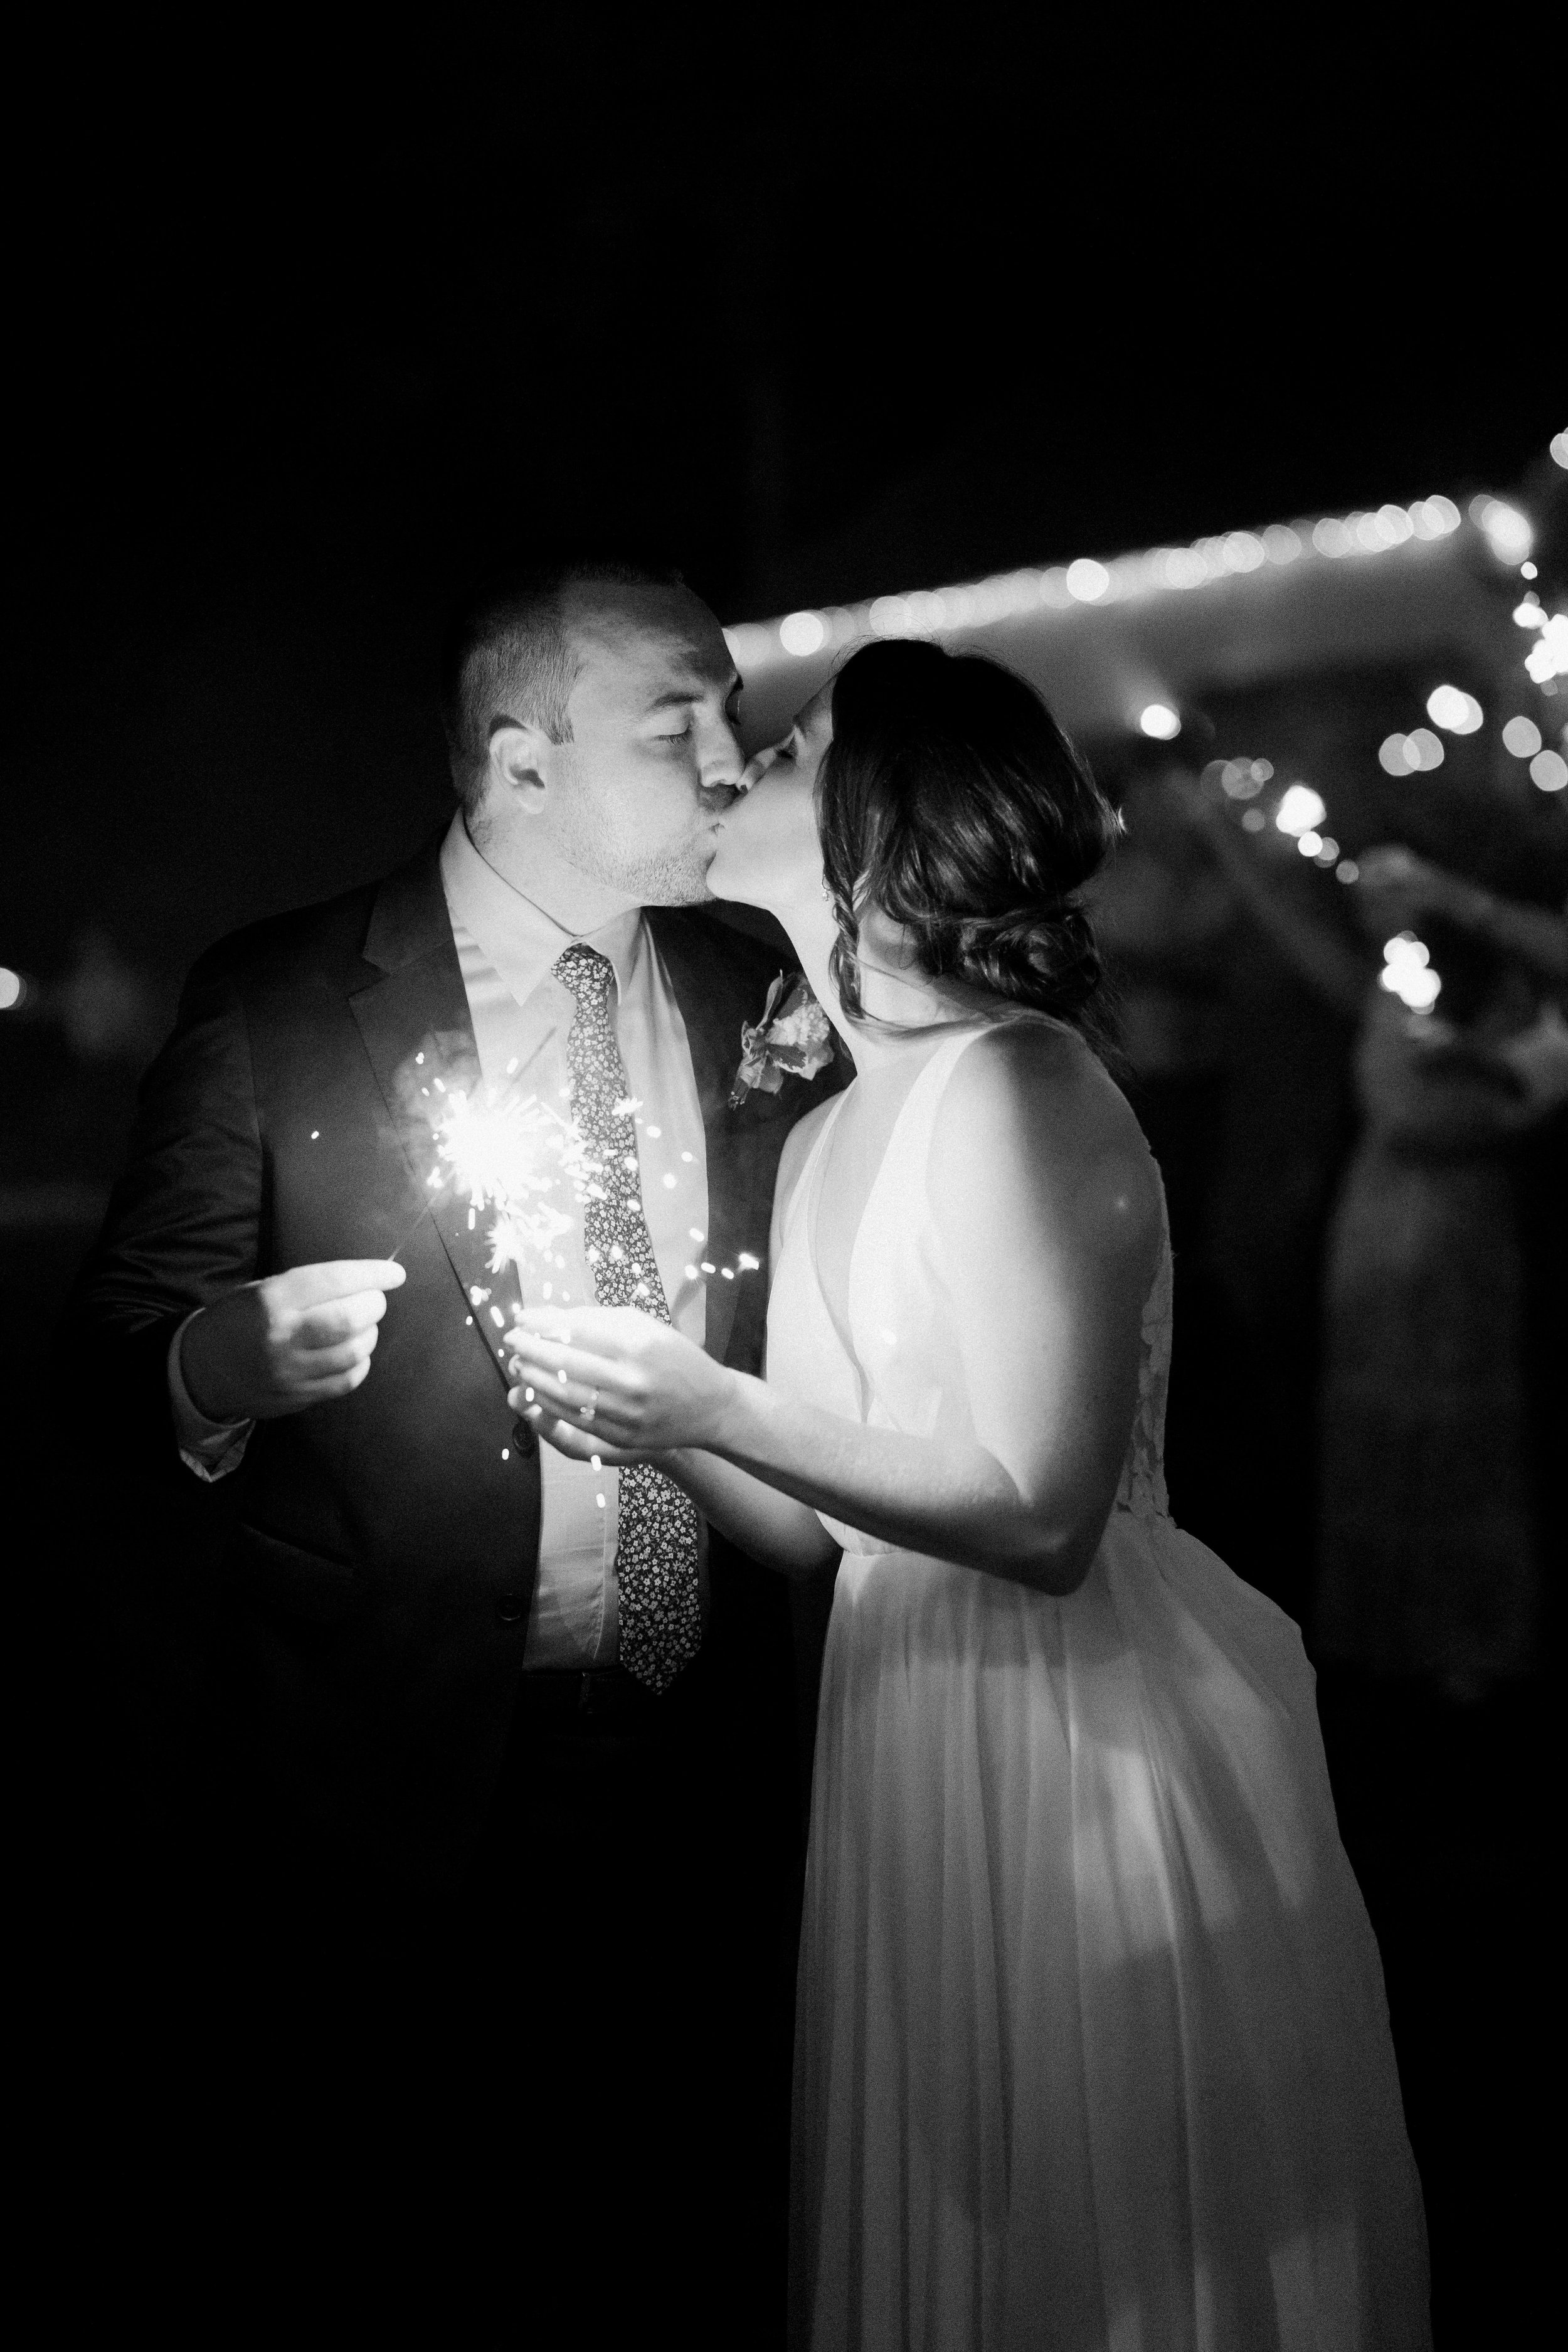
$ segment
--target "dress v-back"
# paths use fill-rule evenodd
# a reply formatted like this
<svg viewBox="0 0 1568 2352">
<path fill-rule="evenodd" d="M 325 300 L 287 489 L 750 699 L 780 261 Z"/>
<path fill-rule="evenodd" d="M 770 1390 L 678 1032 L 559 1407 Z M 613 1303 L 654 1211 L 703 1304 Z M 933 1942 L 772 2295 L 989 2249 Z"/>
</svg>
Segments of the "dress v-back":
<svg viewBox="0 0 1568 2352">
<path fill-rule="evenodd" d="M 892 1547 L 826 1520 L 843 1550 L 824 1665 L 798 1986 L 792 2243 L 792 2331 L 816 2352 L 1348 2352 L 1429 2343 L 1421 2197 L 1405 2128 L 1377 1947 L 1337 1832 L 1309 1668 L 1295 1624 L 1169 1518 L 1161 1456 L 1172 1335 L 1171 1253 L 1165 1241 L 1143 1316 L 1138 1408 L 1114 1508 L 1085 1583 L 1066 1599 Z M 985 1023 L 963 1024 L 935 1047 L 899 1111 L 852 1245 L 841 1329 L 816 1275 L 815 1218 L 841 1097 L 826 1110 L 787 1205 L 768 1318 L 768 1381 L 827 1411 L 940 1444 L 973 1442 L 945 1255 L 925 1185 L 931 1135 L 945 1085 Z"/>
</svg>

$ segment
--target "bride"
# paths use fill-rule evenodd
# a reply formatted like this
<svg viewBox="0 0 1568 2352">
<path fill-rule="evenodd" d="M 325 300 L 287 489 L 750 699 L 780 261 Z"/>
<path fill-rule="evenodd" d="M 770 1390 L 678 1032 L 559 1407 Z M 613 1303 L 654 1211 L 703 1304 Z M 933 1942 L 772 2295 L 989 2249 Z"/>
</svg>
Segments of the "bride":
<svg viewBox="0 0 1568 2352">
<path fill-rule="evenodd" d="M 1097 1055 L 1099 961 L 1076 893 L 1110 846 L 1116 823 L 1087 768 L 1029 688 L 984 657 L 891 643 L 856 654 L 729 813 L 710 880 L 715 894 L 771 908 L 854 1055 L 855 1084 L 794 1129 L 778 1173 L 765 1383 L 722 1368 L 668 1327 L 626 1308 L 527 1316 L 516 1334 L 514 1407 L 567 1454 L 658 1460 L 728 1536 L 787 1573 L 842 1556 L 824 1666 L 798 1985 L 792 2248 L 792 2326 L 811 2347 L 1237 2352 L 1421 2347 L 1429 2341 L 1421 2197 L 1405 2134 L 1377 1948 L 1337 1832 L 1308 1666 L 1295 1625 L 1169 1518 L 1160 1451 L 1172 1337 L 1170 1260 L 1160 1179 L 1130 1109 Z"/>
</svg>

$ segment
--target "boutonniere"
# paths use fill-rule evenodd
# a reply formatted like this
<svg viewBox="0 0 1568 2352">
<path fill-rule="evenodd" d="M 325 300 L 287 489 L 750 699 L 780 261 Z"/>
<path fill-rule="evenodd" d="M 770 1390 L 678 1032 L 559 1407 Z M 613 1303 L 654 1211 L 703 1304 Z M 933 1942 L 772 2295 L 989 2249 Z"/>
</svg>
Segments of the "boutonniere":
<svg viewBox="0 0 1568 2352">
<path fill-rule="evenodd" d="M 803 974 L 796 973 L 786 986 L 786 975 L 781 971 L 771 985 L 759 1024 L 742 1025 L 742 1055 L 728 1097 L 729 1108 L 738 1108 L 752 1090 L 778 1093 L 786 1074 L 810 1079 L 828 1066 L 834 1054 L 829 1021 Z"/>
</svg>

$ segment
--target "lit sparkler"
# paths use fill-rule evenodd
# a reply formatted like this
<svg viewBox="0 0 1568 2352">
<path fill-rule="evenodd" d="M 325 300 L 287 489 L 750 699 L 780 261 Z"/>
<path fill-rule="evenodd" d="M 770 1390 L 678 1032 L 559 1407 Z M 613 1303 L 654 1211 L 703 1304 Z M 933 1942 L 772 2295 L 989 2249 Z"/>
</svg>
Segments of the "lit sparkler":
<svg viewBox="0 0 1568 2352">
<path fill-rule="evenodd" d="M 420 1086 L 436 1160 L 426 1180 L 427 1197 L 416 1218 L 388 1255 L 395 1262 L 420 1223 L 449 1192 L 468 1202 L 468 1223 L 475 1231 L 481 1214 L 489 1213 L 489 1271 L 500 1274 L 509 1265 L 518 1270 L 520 1285 L 529 1258 L 560 1265 L 554 1245 L 576 1223 L 556 1196 L 566 1191 L 579 1205 L 600 1170 L 575 1122 L 532 1097 L 499 1103 L 494 1087 L 482 1097 L 433 1076 L 431 1084 Z"/>
<path fill-rule="evenodd" d="M 490 1270 L 499 1273 L 510 1265 L 521 1272 L 530 1256 L 551 1259 L 555 1243 L 573 1229 L 574 1219 L 553 1197 L 564 1190 L 579 1200 L 597 1171 L 580 1130 L 572 1120 L 533 1097 L 499 1105 L 454 1089 L 433 1129 L 438 1161 L 427 1181 L 432 1191 L 452 1190 L 468 1202 L 471 1225 L 485 1211 L 494 1213 L 489 1233 Z"/>
</svg>

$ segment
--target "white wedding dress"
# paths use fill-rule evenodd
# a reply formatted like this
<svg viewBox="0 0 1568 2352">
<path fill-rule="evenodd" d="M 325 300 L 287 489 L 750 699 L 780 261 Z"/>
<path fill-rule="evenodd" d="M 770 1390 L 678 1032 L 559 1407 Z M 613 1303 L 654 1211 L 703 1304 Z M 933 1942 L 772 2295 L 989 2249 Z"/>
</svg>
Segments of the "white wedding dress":
<svg viewBox="0 0 1568 2352">
<path fill-rule="evenodd" d="M 798 1990 L 791 2284 L 794 2338 L 816 2352 L 1393 2352 L 1430 2343 L 1423 2205 L 1405 2126 L 1377 1947 L 1337 1829 L 1308 1665 L 1296 1626 L 1169 1517 L 1160 1450 L 1173 1332 L 1168 1244 L 1144 1310 L 1139 1409 L 1115 1506 L 1086 1583 L 1063 1600 L 828 1526 L 844 1548 L 824 1665 Z M 844 1098 L 828 1107 L 788 1206 L 767 1322 L 769 1383 L 852 1419 L 942 1443 L 973 1440 L 925 1171 L 936 1108 L 958 1058 L 985 1024 L 966 1024 L 940 1044 L 907 1097 L 868 1202 L 850 1260 L 847 1352 L 813 1270 L 824 1150 Z"/>
</svg>

